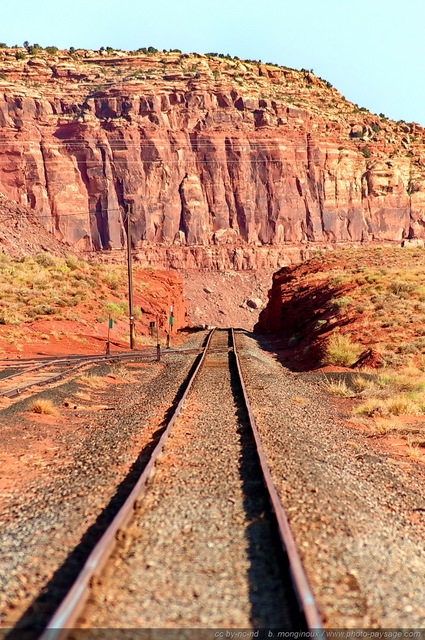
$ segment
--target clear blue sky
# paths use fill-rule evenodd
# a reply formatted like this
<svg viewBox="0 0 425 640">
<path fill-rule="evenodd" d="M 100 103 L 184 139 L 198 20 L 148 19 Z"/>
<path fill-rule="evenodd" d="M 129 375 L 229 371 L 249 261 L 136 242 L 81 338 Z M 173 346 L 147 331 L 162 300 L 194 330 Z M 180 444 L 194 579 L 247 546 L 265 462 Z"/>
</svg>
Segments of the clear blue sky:
<svg viewBox="0 0 425 640">
<path fill-rule="evenodd" d="M 376 113 L 382 112 L 392 119 L 418 122 L 425 127 L 425 84 L 424 80 L 425 0 L 262 0 L 109 0 L 75 0 L 68 2 L 53 0 L 21 0 L 16 5 L 8 1 L 2 8 L 0 20 L 0 39 L 9 45 L 22 44 L 25 40 L 45 46 L 55 45 L 61 48 L 78 47 L 97 49 L 101 46 L 110 46 L 126 50 L 147 46 L 163 49 L 177 48 L 185 52 L 216 52 L 281 64 L 289 67 L 313 69 L 316 74 L 329 81 L 348 99 Z"/>
</svg>

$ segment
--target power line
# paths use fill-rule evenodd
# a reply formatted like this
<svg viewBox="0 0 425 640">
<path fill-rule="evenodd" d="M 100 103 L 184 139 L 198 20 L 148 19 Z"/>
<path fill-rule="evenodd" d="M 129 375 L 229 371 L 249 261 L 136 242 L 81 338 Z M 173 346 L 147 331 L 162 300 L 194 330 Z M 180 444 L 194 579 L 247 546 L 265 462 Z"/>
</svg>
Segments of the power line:
<svg viewBox="0 0 425 640">
<path fill-rule="evenodd" d="M 336 144 L 332 141 L 319 139 L 299 141 L 284 139 L 276 139 L 274 140 L 266 139 L 262 142 L 258 140 L 254 141 L 238 138 L 233 143 L 224 141 L 224 144 L 218 144 L 219 140 L 215 142 L 200 141 L 191 145 L 189 140 L 187 146 L 182 145 L 179 141 L 164 144 L 164 139 L 155 139 L 141 140 L 140 142 L 126 141 L 121 142 L 117 141 L 107 140 L 103 142 L 99 141 L 84 139 L 53 141 L 37 140 L 23 140 L 19 139 L 5 140 L 0 140 L 0 146 L 37 145 L 41 148 L 44 144 L 48 148 L 52 148 L 56 149 L 65 148 L 65 145 L 79 146 L 83 149 L 92 150 L 109 149 L 117 151 L 124 151 L 130 148 L 135 148 L 145 150 L 156 149 L 155 143 L 161 148 L 166 150 L 170 149 L 174 152 L 187 150 L 190 151 L 195 151 L 199 149 L 208 149 L 220 147 L 228 151 L 232 151 L 237 150 L 237 143 L 239 143 L 239 148 L 249 148 L 254 150 L 275 149 L 281 146 L 293 146 L 299 148 L 305 148 L 310 145 L 320 146 L 318 144 Z M 349 139 L 345 142 L 352 146 L 366 142 L 366 139 Z M 410 144 L 421 144 L 423 143 L 414 141 Z"/>
</svg>

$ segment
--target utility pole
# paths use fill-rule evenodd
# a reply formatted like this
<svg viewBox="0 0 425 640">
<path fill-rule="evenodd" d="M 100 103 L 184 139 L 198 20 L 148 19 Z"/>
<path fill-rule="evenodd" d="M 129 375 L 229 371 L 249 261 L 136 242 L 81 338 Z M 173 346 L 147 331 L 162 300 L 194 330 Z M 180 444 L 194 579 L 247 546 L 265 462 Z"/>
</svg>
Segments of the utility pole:
<svg viewBox="0 0 425 640">
<path fill-rule="evenodd" d="M 131 243 L 131 226 L 130 209 L 130 205 L 127 205 L 127 257 L 128 279 L 128 287 L 129 309 L 130 340 L 130 349 L 134 349 L 135 334 L 134 319 L 133 290 L 132 264 Z"/>
</svg>

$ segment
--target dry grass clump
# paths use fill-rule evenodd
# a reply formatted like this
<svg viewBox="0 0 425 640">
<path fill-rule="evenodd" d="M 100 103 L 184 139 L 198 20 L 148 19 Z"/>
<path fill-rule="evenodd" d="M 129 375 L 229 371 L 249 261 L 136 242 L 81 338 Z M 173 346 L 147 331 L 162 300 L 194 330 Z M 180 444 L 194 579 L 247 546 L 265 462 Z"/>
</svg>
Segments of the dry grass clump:
<svg viewBox="0 0 425 640">
<path fill-rule="evenodd" d="M 409 457 L 416 459 L 421 459 L 425 453 L 425 452 L 424 448 L 409 442 L 407 449 L 407 453 Z"/>
<path fill-rule="evenodd" d="M 419 415 L 425 413 L 425 393 L 422 389 L 423 382 L 419 380 L 407 386 L 404 377 L 399 380 L 392 375 L 386 378 L 383 376 L 377 379 L 377 383 L 369 386 L 365 388 L 356 394 L 358 398 L 367 398 L 364 402 L 354 409 L 354 413 L 370 416 L 380 415 L 381 416 Z"/>
<path fill-rule="evenodd" d="M 83 384 L 92 388 L 98 388 L 104 385 L 104 380 L 99 376 L 93 373 L 89 373 L 87 374 L 83 374 L 78 378 L 78 382 Z"/>
<path fill-rule="evenodd" d="M 327 380 L 324 385 L 327 392 L 334 395 L 341 397 L 352 397 L 356 394 L 349 388 L 344 380 Z"/>
<path fill-rule="evenodd" d="M 384 399 L 376 398 L 369 398 L 363 403 L 354 409 L 353 412 L 354 414 L 365 415 L 370 417 L 377 416 L 388 416 L 389 412 Z"/>
<path fill-rule="evenodd" d="M 124 381 L 128 381 L 132 380 L 132 375 L 128 368 L 121 364 L 122 365 L 115 365 L 111 366 L 109 373 L 110 376 Z"/>
<path fill-rule="evenodd" d="M 53 415 L 57 415 L 58 413 L 57 409 L 51 400 L 40 398 L 36 399 L 30 404 L 29 409 L 32 412 L 39 414 Z"/>
<path fill-rule="evenodd" d="M 357 394 L 365 394 L 368 390 L 375 389 L 376 385 L 374 380 L 366 377 L 359 374 L 353 378 L 352 383 L 352 387 Z"/>
<path fill-rule="evenodd" d="M 371 436 L 378 437 L 390 435 L 407 440 L 407 445 L 406 452 L 409 457 L 421 459 L 425 456 L 425 425 L 418 429 L 418 423 L 410 424 L 401 423 L 395 418 L 390 416 L 386 418 L 378 417 L 371 418 L 365 426 L 370 430 Z"/>
<path fill-rule="evenodd" d="M 362 350 L 362 346 L 352 342 L 349 336 L 348 336 L 337 333 L 331 336 L 326 346 L 325 354 L 323 359 L 323 363 L 341 366 L 351 366 L 358 358 Z"/>
<path fill-rule="evenodd" d="M 394 430 L 394 423 L 391 419 L 385 418 L 380 419 L 375 419 L 371 427 L 370 426 L 371 430 L 374 435 L 386 435 L 390 433 Z"/>
<path fill-rule="evenodd" d="M 387 399 L 386 404 L 388 411 L 390 415 L 398 416 L 403 415 L 417 415 L 420 411 L 418 405 L 407 396 L 400 394 L 398 395 Z"/>
</svg>

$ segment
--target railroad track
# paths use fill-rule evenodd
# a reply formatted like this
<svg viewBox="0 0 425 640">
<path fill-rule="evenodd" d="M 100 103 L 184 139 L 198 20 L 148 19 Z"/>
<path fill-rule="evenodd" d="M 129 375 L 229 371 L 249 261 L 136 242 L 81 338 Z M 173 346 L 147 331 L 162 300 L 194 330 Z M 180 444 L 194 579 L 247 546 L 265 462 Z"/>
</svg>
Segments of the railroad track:
<svg viewBox="0 0 425 640">
<path fill-rule="evenodd" d="M 183 394 L 137 483 L 110 525 L 91 553 L 73 585 L 41 635 L 41 640 L 64 639 L 72 628 L 133 628 L 144 627 L 269 628 L 285 630 L 321 629 L 321 621 L 304 573 L 286 517 L 272 481 L 240 369 L 233 330 L 213 330 L 189 377 Z"/>
<path fill-rule="evenodd" d="M 0 398 L 5 397 L 12 398 L 30 390 L 36 394 L 36 387 L 44 386 L 61 380 L 65 377 L 71 375 L 80 369 L 90 365 L 114 363 L 123 363 L 133 361 L 142 361 L 147 362 L 158 359 L 158 351 L 155 346 L 138 351 L 124 352 L 105 355 L 72 355 L 64 357 L 58 356 L 46 356 L 38 358 L 33 358 L 14 360 L 0 360 Z M 161 349 L 160 357 L 178 353 L 190 356 L 199 353 L 199 349 L 194 348 L 170 349 Z M 8 374 L 8 370 L 13 372 Z"/>
<path fill-rule="evenodd" d="M 104 363 L 123 363 L 131 361 L 149 361 L 156 358 L 156 352 L 153 348 L 138 352 L 128 352 L 105 355 L 96 355 L 92 356 L 82 355 L 76 355 L 64 357 L 46 357 L 22 360 L 0 361 L 0 397 L 12 398 L 30 390 L 35 394 L 38 388 L 61 380 L 82 368 Z"/>
</svg>

